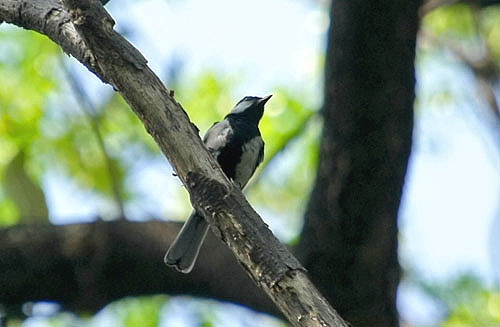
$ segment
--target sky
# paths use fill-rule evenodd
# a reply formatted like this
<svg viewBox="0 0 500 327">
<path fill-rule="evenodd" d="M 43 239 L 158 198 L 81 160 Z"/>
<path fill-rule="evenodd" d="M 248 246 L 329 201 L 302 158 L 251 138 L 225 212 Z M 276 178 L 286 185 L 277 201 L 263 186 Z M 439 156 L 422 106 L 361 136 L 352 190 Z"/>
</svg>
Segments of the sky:
<svg viewBox="0 0 500 327">
<path fill-rule="evenodd" d="M 491 283 L 494 279 L 493 268 L 488 254 L 491 237 L 491 226 L 495 217 L 499 216 L 500 180 L 500 170 L 498 166 L 498 154 L 494 141 L 477 114 L 478 108 L 485 107 L 474 87 L 475 83 L 472 76 L 451 56 L 437 56 L 417 64 L 417 95 L 423 98 L 424 108 L 417 103 L 417 109 L 414 151 L 411 160 L 406 189 L 401 211 L 403 230 L 406 236 L 403 249 L 415 260 L 418 266 L 425 267 L 424 273 L 432 273 L 432 278 L 442 279 L 455 273 L 470 270 L 476 272 Z M 442 101 L 426 101 L 425 96 L 451 93 L 457 96 L 453 99 Z"/>
<path fill-rule="evenodd" d="M 473 87 L 474 79 L 452 56 L 439 55 L 417 61 L 417 107 L 414 148 L 410 162 L 400 215 L 401 237 L 400 255 L 403 266 L 410 266 L 428 280 L 445 280 L 463 272 L 472 271 L 491 283 L 495 280 L 490 253 L 491 227 L 495 217 L 499 215 L 500 173 L 492 151 L 492 141 L 474 111 L 481 104 Z M 321 77 L 318 62 L 324 47 L 324 37 L 328 24 L 328 17 L 321 2 L 302 0 L 266 0 L 244 1 L 218 0 L 211 1 L 195 0 L 176 1 L 147 0 L 124 3 L 111 1 L 108 8 L 117 22 L 117 28 L 126 33 L 137 48 L 148 58 L 150 66 L 161 76 L 165 65 L 181 57 L 186 64 L 185 74 L 193 76 L 208 69 L 230 74 L 242 74 L 245 78 L 238 91 L 245 94 L 266 94 L 278 84 L 304 90 L 319 102 L 321 97 Z M 400 309 L 405 320 L 416 324 L 434 322 L 439 312 L 414 289 L 403 286 L 400 295 Z M 77 199 L 64 195 L 56 175 L 46 180 L 52 217 L 65 217 L 91 210 L 78 204 L 92 195 L 80 194 Z M 145 189 L 152 182 L 168 185 L 171 176 L 162 163 L 142 167 L 139 180 Z M 444 101 L 433 101 L 433 95 L 445 92 L 460 94 L 460 98 Z M 86 84 L 90 92 L 99 92 L 100 82 L 95 79 Z M 159 196 L 143 206 L 165 201 Z M 73 68 L 83 74 L 88 74 L 76 64 Z M 169 189 L 157 194 L 169 194 Z"/>
</svg>

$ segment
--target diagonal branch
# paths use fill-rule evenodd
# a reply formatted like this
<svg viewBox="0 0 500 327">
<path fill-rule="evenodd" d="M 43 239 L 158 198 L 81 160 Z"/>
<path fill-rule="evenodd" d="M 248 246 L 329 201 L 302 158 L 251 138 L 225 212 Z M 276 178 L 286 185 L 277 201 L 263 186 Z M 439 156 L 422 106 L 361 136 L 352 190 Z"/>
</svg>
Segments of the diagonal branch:
<svg viewBox="0 0 500 327">
<path fill-rule="evenodd" d="M 69 7 L 69 12 L 56 0 L 0 0 L 0 19 L 46 34 L 105 82 L 110 84 L 121 94 L 141 120 L 169 161 L 190 194 L 194 207 L 206 217 L 215 232 L 237 257 L 240 263 L 258 286 L 262 288 L 294 326 L 347 326 L 309 280 L 303 267 L 275 237 L 248 203 L 240 191 L 225 176 L 214 158 L 210 156 L 197 134 L 197 130 L 179 104 L 173 98 L 157 76 L 150 70 L 144 57 L 120 35 L 113 30 L 114 21 L 97 0 L 65 0 L 64 4 Z"/>
</svg>

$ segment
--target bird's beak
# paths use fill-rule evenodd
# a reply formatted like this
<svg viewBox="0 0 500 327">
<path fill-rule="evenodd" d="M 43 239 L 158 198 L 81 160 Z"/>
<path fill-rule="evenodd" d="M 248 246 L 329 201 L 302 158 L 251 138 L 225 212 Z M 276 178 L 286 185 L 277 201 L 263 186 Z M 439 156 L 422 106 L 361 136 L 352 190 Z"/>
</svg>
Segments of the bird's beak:
<svg viewBox="0 0 500 327">
<path fill-rule="evenodd" d="M 261 98 L 259 101 L 259 103 L 264 104 L 272 97 L 272 94 Z"/>
</svg>

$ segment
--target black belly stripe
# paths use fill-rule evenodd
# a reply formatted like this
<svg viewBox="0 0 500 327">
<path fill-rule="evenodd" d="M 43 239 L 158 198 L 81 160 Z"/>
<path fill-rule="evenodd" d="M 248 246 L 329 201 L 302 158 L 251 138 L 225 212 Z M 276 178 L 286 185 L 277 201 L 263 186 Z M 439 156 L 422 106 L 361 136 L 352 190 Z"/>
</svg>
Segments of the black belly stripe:
<svg viewBox="0 0 500 327">
<path fill-rule="evenodd" d="M 241 159 L 243 149 L 239 142 L 234 142 L 234 144 L 230 144 L 223 148 L 219 154 L 217 158 L 218 161 L 225 174 L 230 178 L 234 180 L 236 167 Z"/>
</svg>

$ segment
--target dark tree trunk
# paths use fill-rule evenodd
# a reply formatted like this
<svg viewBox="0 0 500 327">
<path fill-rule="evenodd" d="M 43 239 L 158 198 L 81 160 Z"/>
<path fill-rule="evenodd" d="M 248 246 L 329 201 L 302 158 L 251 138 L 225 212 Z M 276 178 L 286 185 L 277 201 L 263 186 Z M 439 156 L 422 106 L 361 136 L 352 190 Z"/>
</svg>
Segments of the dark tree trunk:
<svg viewBox="0 0 500 327">
<path fill-rule="evenodd" d="M 397 250 L 397 217 L 412 140 L 414 88 L 415 84 L 414 62 L 418 20 L 419 1 L 381 1 L 361 0 L 351 1 L 333 0 L 325 68 L 324 129 L 321 144 L 321 152 L 316 181 L 308 208 L 302 236 L 297 251 L 302 262 L 308 270 L 314 282 L 344 318 L 355 327 L 384 327 L 399 326 L 396 305 L 396 293 L 400 273 Z"/>
</svg>

